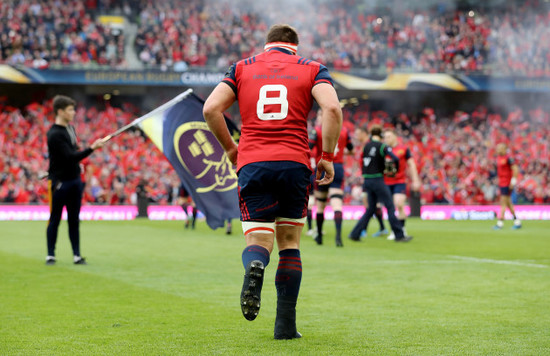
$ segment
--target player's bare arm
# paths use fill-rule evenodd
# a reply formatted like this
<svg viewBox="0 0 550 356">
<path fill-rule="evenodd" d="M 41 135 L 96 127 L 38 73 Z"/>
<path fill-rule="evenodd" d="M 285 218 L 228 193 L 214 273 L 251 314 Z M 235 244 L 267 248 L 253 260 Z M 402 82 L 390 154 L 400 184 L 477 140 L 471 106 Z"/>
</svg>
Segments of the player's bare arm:
<svg viewBox="0 0 550 356">
<path fill-rule="evenodd" d="M 322 128 L 323 155 L 318 163 L 316 180 L 320 185 L 330 184 L 334 178 L 334 169 L 331 156 L 334 152 L 342 127 L 342 113 L 339 101 L 335 90 L 333 86 L 329 84 L 322 83 L 313 87 L 312 94 L 315 99 L 321 108 L 322 112 L 321 116 Z M 323 173 L 325 174 L 322 180 L 321 178 Z"/>
<path fill-rule="evenodd" d="M 510 188 L 512 189 L 516 186 L 517 182 L 518 172 L 519 174 L 519 169 L 517 164 L 513 164 L 511 167 L 512 173 L 512 177 L 510 183 Z"/>
<path fill-rule="evenodd" d="M 235 102 L 236 98 L 235 94 L 231 88 L 225 83 L 219 83 L 207 99 L 203 108 L 203 115 L 208 126 L 222 146 L 231 162 L 236 165 L 237 161 L 237 145 L 233 139 L 227 127 L 223 113 L 225 111 Z"/>
<path fill-rule="evenodd" d="M 413 158 L 412 157 L 407 160 L 409 174 L 412 180 L 412 187 L 413 191 L 417 191 L 419 190 L 421 185 L 418 173 L 417 167 Z"/>
</svg>

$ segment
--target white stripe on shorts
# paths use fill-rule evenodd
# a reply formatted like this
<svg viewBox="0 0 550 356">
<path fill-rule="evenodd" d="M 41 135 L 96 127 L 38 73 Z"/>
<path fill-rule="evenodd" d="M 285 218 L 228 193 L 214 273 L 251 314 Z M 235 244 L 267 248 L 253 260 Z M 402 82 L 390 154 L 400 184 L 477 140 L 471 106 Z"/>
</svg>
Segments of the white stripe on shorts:
<svg viewBox="0 0 550 356">
<path fill-rule="evenodd" d="M 243 221 L 242 224 L 243 231 L 245 236 L 252 232 L 256 233 L 265 234 L 274 234 L 275 232 L 275 222 L 263 222 L 247 221 Z"/>
<path fill-rule="evenodd" d="M 276 217 L 276 225 L 279 226 L 302 226 L 305 224 L 306 218 L 307 217 L 305 217 L 298 219 L 294 219 L 278 217 L 277 219 Z"/>
</svg>

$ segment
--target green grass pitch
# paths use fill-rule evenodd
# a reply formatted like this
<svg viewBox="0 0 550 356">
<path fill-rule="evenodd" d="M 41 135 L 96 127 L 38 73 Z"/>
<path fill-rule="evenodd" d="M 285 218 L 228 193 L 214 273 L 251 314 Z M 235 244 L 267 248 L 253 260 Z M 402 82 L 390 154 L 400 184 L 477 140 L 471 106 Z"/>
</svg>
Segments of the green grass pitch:
<svg viewBox="0 0 550 356">
<path fill-rule="evenodd" d="M 244 241 L 238 221 L 234 220 L 234 235 L 227 236 L 222 229 L 213 232 L 201 221 L 195 230 L 184 230 L 182 221 L 171 221 L 81 222 L 82 252 L 89 262 L 88 266 L 73 266 L 65 222 L 60 226 L 57 253 L 58 263 L 54 266 L 45 266 L 45 222 L 0 222 L 0 355 L 386 355 L 550 355 L 550 221 L 525 221 L 522 230 L 512 230 L 510 221 L 502 231 L 492 231 L 492 221 L 424 221 L 409 219 L 407 229 L 415 239 L 404 245 L 371 236 L 359 243 L 344 239 L 345 248 L 335 248 L 332 237 L 333 221 L 325 221 L 326 243 L 319 247 L 304 233 L 302 239 L 303 278 L 298 306 L 298 329 L 303 335 L 302 339 L 286 341 L 273 340 L 276 297 L 273 281 L 279 256 L 274 252 L 266 273 L 260 315 L 251 323 L 241 316 L 239 300 L 243 271 L 241 257 Z M 352 229 L 353 221 L 344 224 L 344 237 Z M 369 232 L 374 232 L 378 222 L 372 221 Z"/>
</svg>

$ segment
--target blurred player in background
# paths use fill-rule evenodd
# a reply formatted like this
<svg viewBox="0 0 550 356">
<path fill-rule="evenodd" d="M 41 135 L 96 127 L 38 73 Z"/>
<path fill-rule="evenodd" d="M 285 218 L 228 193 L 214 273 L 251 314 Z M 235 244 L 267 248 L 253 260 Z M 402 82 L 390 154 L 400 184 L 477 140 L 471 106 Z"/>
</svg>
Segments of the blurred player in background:
<svg viewBox="0 0 550 356">
<path fill-rule="evenodd" d="M 86 260 L 80 254 L 80 244 L 79 217 L 84 184 L 81 178 L 81 172 L 80 161 L 89 156 L 96 149 L 103 147 L 104 143 L 102 139 L 96 140 L 90 147 L 80 151 L 75 129 L 71 124 L 74 119 L 76 113 L 75 109 L 76 103 L 71 97 L 59 95 L 53 98 L 53 110 L 55 114 L 55 121 L 47 133 L 47 141 L 50 165 L 48 175 L 48 192 L 50 203 L 50 216 L 47 228 L 47 244 L 48 254 L 46 258 L 46 264 L 51 265 L 56 264 L 55 251 L 59 226 L 62 216 L 63 207 L 66 207 L 69 236 L 73 253 L 73 264 L 86 264 Z"/>
<path fill-rule="evenodd" d="M 307 117 L 315 99 L 322 109 L 323 152 L 317 166 L 317 183 L 329 184 L 334 177 L 334 152 L 342 124 L 342 113 L 337 95 L 326 67 L 318 63 L 296 55 L 298 44 L 298 33 L 289 25 L 274 25 L 268 32 L 263 53 L 240 61 L 232 65 L 222 82 L 216 87 L 206 101 L 203 111 L 206 122 L 226 152 L 231 162 L 237 165 L 239 200 L 243 229 L 247 245 L 242 254 L 242 260 L 245 272 L 241 296 L 241 310 L 246 320 L 254 320 L 259 312 L 265 268 L 269 262 L 276 238 L 280 257 L 275 279 L 277 294 L 277 309 L 274 332 L 274 339 L 290 339 L 302 337 L 296 328 L 296 307 L 302 276 L 302 265 L 299 247 L 301 232 L 306 219 L 311 174 L 307 124 Z M 223 114 L 238 98 L 242 122 L 241 135 L 238 147 L 228 131 Z"/>
<path fill-rule="evenodd" d="M 504 220 L 506 209 L 509 209 L 513 217 L 514 221 L 513 228 L 518 229 L 522 227 L 521 221 L 516 216 L 513 204 L 511 198 L 511 194 L 517 183 L 517 178 L 519 170 L 512 157 L 508 152 L 508 146 L 504 143 L 499 143 L 496 148 L 497 154 L 497 172 L 500 195 L 500 207 L 501 205 L 500 215 L 494 228 L 496 230 L 502 229 L 504 224 Z"/>
<path fill-rule="evenodd" d="M 232 233 L 232 219 L 227 219 L 226 222 L 226 233 L 227 235 L 231 235 Z"/>
<path fill-rule="evenodd" d="M 182 182 L 179 187 L 178 194 L 178 205 L 180 205 L 186 215 L 186 219 L 185 228 L 187 229 L 191 226 L 192 229 L 195 229 L 196 220 L 198 211 L 190 195 Z M 189 207 L 192 207 L 192 214 L 190 219 L 189 212 Z"/>
<path fill-rule="evenodd" d="M 404 235 L 402 226 L 395 215 L 395 209 L 390 191 L 384 180 L 384 171 L 388 170 L 388 164 L 386 160 L 386 156 L 390 156 L 392 160 L 392 165 L 397 171 L 399 168 L 399 159 L 392 152 L 391 148 L 381 142 L 382 128 L 378 125 L 373 125 L 370 131 L 370 140 L 365 146 L 363 150 L 362 163 L 362 171 L 364 180 L 363 187 L 368 196 L 368 208 L 350 233 L 349 238 L 355 241 L 359 241 L 361 232 L 368 229 L 368 224 L 376 209 L 377 202 L 381 202 L 386 207 L 391 227 L 396 236 L 395 242 L 406 242 L 410 241 L 412 237 Z M 366 128 L 360 128 L 358 133 L 361 141 L 365 140 L 365 136 L 369 136 Z"/>
<path fill-rule="evenodd" d="M 384 178 L 385 182 L 388 186 L 392 194 L 394 203 L 398 213 L 398 218 L 403 227 L 404 233 L 406 236 L 405 221 L 407 216 L 405 212 L 406 194 L 406 174 L 407 170 L 412 182 L 412 190 L 417 192 L 420 188 L 420 181 L 416 165 L 409 148 L 402 144 L 399 144 L 397 136 L 394 131 L 390 129 L 386 129 L 383 134 L 383 139 L 385 144 L 392 148 L 392 152 L 399 158 L 399 169 L 393 174 L 386 174 Z M 395 234 L 393 233 L 388 236 L 388 240 L 395 240 Z"/>
<path fill-rule="evenodd" d="M 383 213 L 381 207 L 381 203 L 377 203 L 374 215 L 379 223 L 379 231 L 373 234 L 373 237 L 377 237 L 388 234 L 388 231 L 386 230 L 383 218 Z M 356 142 L 356 146 L 361 146 L 362 149 L 365 146 L 369 139 L 368 132 L 364 131 L 364 128 L 356 128 L 354 134 L 354 138 Z M 362 196 L 363 203 L 366 209 L 368 209 L 368 198 L 367 193 L 363 191 Z M 362 238 L 367 236 L 366 230 L 362 230 L 360 237 Z"/>
<path fill-rule="evenodd" d="M 309 195 L 307 211 L 306 219 L 307 225 L 307 235 L 315 237 L 315 232 L 312 225 L 312 210 L 314 206 L 315 202 L 314 193 L 314 189 L 309 189 Z M 310 184 L 312 188 L 314 187 L 316 178 L 316 157 L 310 156 L 310 168 L 312 172 L 310 178 Z M 313 130 L 315 123 L 308 120 L 308 132 L 312 132 L 310 131 Z"/>
<path fill-rule="evenodd" d="M 340 133 L 334 155 L 334 164 L 335 174 L 333 182 L 328 186 L 315 184 L 314 189 L 314 194 L 317 208 L 316 219 L 317 230 L 315 240 L 320 246 L 323 242 L 323 236 L 324 210 L 327 204 L 327 199 L 330 199 L 330 204 L 334 212 L 334 219 L 336 231 L 335 243 L 338 248 L 343 246 L 341 237 L 344 175 L 344 152 L 346 148 L 350 154 L 353 150 L 353 146 L 348 129 L 343 127 Z M 322 150 L 322 129 L 320 125 L 322 115 L 319 109 L 317 116 L 317 126 L 310 132 L 309 141 L 310 149 L 315 149 L 316 155 L 316 161 L 320 158 Z"/>
</svg>

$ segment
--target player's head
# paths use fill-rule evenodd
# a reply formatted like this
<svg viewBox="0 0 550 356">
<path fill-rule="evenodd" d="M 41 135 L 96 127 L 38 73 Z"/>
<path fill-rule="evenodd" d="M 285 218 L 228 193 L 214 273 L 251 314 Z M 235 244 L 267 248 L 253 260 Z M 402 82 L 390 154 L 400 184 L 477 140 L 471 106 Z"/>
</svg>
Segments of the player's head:
<svg viewBox="0 0 550 356">
<path fill-rule="evenodd" d="M 496 147 L 496 151 L 498 155 L 505 155 L 507 151 L 507 145 L 504 143 L 498 143 Z"/>
<path fill-rule="evenodd" d="M 371 137 L 376 137 L 380 139 L 381 137 L 382 139 L 382 127 L 379 125 L 376 124 L 371 127 L 370 132 Z"/>
<path fill-rule="evenodd" d="M 292 26 L 285 24 L 276 24 L 271 27 L 266 37 L 266 46 L 263 48 L 267 50 L 270 48 L 275 46 L 284 48 L 296 54 L 299 41 L 298 35 L 296 30 Z M 288 45 L 281 46 L 280 43 L 287 43 Z"/>
<path fill-rule="evenodd" d="M 397 135 L 396 135 L 394 130 L 392 129 L 385 129 L 383 133 L 383 137 L 384 143 L 391 147 L 393 147 L 397 145 Z"/>
<path fill-rule="evenodd" d="M 266 39 L 266 43 L 277 42 L 284 42 L 293 44 L 298 45 L 299 41 L 297 32 L 292 26 L 285 24 L 276 24 L 271 27 L 267 35 Z"/>
<path fill-rule="evenodd" d="M 60 95 L 58 95 L 53 98 L 53 108 L 55 115 L 56 119 L 59 118 L 68 123 L 74 118 L 75 112 L 75 107 L 76 103 L 71 97 Z"/>
<path fill-rule="evenodd" d="M 364 126 L 360 126 L 355 129 L 355 139 L 359 141 L 362 145 L 364 143 L 368 140 L 369 134 L 369 133 L 368 129 Z"/>
</svg>

